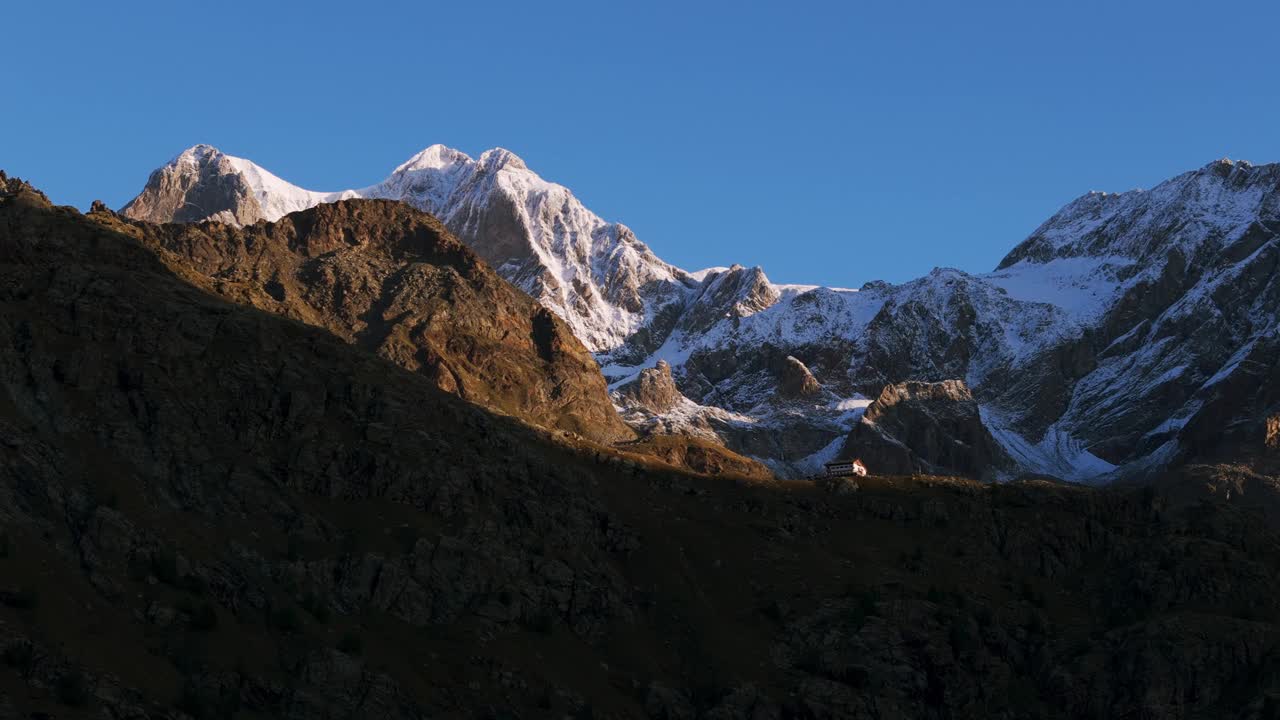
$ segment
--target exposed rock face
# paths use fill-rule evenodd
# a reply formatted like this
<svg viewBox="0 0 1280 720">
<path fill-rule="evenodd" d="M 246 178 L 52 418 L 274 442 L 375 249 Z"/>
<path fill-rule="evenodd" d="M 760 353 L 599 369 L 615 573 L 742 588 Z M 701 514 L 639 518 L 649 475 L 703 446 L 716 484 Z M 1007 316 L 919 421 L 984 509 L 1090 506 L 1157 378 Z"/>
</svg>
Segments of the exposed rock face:
<svg viewBox="0 0 1280 720">
<path fill-rule="evenodd" d="M 628 407 L 641 409 L 653 413 L 664 413 L 676 407 L 683 399 L 672 378 L 670 366 L 667 362 L 661 360 L 652 368 L 647 368 L 641 371 L 635 380 L 620 387 L 617 393 L 623 404 Z"/>
<path fill-rule="evenodd" d="M 674 330 L 686 335 L 699 336 L 726 319 L 744 318 L 769 307 L 779 300 L 779 294 L 759 267 L 747 268 L 740 265 L 734 265 L 726 269 L 713 270 L 706 273 L 695 295 L 688 300 L 682 309 Z"/>
<path fill-rule="evenodd" d="M 213 220 L 241 225 L 250 224 L 264 217 L 251 186 L 230 159 L 209 146 L 200 145 L 184 152 L 173 162 L 154 171 L 142 192 L 120 211 L 128 217 L 158 223 L 178 223 Z"/>
<path fill-rule="evenodd" d="M 978 406 L 968 388 L 959 379 L 933 383 L 910 382 L 888 385 L 868 408 L 845 442 L 842 457 L 861 458 L 872 472 L 893 474 L 930 473 L 990 478 L 998 471 L 1006 471 L 1012 468 L 1012 462 L 982 423 Z"/>
<path fill-rule="evenodd" d="M 716 429 L 716 425 L 726 420 L 722 413 L 696 405 L 679 392 L 672 377 L 669 363 L 659 360 L 655 367 L 642 370 L 635 379 L 616 389 L 613 394 L 624 413 L 623 417 L 632 428 L 641 435 L 641 440 L 622 446 L 627 451 L 651 455 L 671 464 L 709 475 L 728 475 L 753 479 L 772 478 L 773 472 L 758 461 L 741 455 L 725 447 Z"/>
<path fill-rule="evenodd" d="M 452 231 L 507 279 L 558 314 L 589 349 L 596 351 L 616 346 L 643 326 L 647 318 L 682 298 L 698 283 L 687 273 L 662 262 L 624 225 L 607 222 L 585 209 L 568 189 L 537 177 L 515 153 L 497 147 L 474 159 L 456 150 L 434 144 L 398 167 L 383 182 L 369 187 L 335 192 L 314 192 L 291 185 L 248 160 L 226 155 L 208 146 L 194 146 L 154 173 L 139 196 L 121 210 L 127 217 L 154 222 L 185 222 L 216 218 L 246 225 L 260 219 L 271 221 L 318 204 L 359 197 L 403 201 L 440 218 Z"/>
<path fill-rule="evenodd" d="M 788 355 L 784 358 L 779 380 L 779 392 L 786 397 L 799 398 L 806 398 L 818 395 L 821 391 L 821 386 L 805 364 L 793 356 Z"/>
<path fill-rule="evenodd" d="M 1193 410 L 1186 419 L 1181 419 L 1175 442 L 1166 441 L 1154 454 L 1172 461 L 1235 462 L 1254 457 L 1276 440 L 1271 434 L 1277 410 L 1280 406 L 1280 337 L 1273 335 L 1257 339 L 1226 368 L 1192 395 L 1185 404 Z"/>
<path fill-rule="evenodd" d="M 1276 415 L 1267 418 L 1265 428 L 1265 447 L 1272 450 L 1280 449 L 1280 415 Z"/>
<path fill-rule="evenodd" d="M 1261 344 L 1274 344 L 1277 328 L 1274 308 L 1280 299 L 1280 283 L 1275 272 L 1280 250 L 1280 165 L 1253 166 L 1245 162 L 1220 161 L 1165 182 L 1148 192 L 1092 193 L 1070 204 L 1033 234 L 1001 263 L 1001 270 L 1036 263 L 1064 265 L 1100 263 L 1119 280 L 1087 341 L 1094 359 L 1073 385 L 1060 425 L 1090 443 L 1095 454 L 1117 463 L 1138 461 L 1138 466 L 1181 461 L 1198 442 L 1180 432 L 1206 410 L 1205 402 L 1217 394 L 1215 387 L 1231 374 L 1253 372 L 1240 358 L 1254 353 Z"/>
<path fill-rule="evenodd" d="M 18 717 L 206 718 L 235 716 L 296 718 L 554 717 L 867 718 L 1267 717 L 1280 690 L 1280 542 L 1262 517 L 1212 494 L 1185 502 L 1157 487 L 1093 489 L 1038 482 L 989 485 L 951 479 L 859 478 L 856 492 L 826 493 L 807 484 L 720 481 L 661 470 L 465 404 L 433 382 L 324 330 L 230 302 L 206 289 L 207 276 L 178 266 L 162 247 L 47 202 L 38 192 L 0 176 L 0 711 Z"/>
<path fill-rule="evenodd" d="M 343 200 L 285 216 L 278 221 L 241 227 L 208 223 L 181 225 L 127 224 L 108 214 L 92 215 L 107 226 L 164 249 L 180 270 L 197 273 L 203 286 L 230 299 L 328 329 L 349 342 L 430 378 L 437 386 L 467 399 L 546 427 L 564 429 L 604 443 L 634 437 L 613 408 L 595 361 L 562 321 L 502 279 L 433 218 L 406 205 L 387 201 Z"/>
</svg>

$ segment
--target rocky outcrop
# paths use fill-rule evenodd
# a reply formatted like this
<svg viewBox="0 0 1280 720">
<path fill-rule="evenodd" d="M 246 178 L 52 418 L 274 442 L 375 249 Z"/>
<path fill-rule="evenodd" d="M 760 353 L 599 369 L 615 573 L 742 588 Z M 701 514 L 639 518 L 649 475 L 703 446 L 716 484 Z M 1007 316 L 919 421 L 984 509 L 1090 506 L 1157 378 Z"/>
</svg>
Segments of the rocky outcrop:
<svg viewBox="0 0 1280 720">
<path fill-rule="evenodd" d="M 778 392 L 785 397 L 794 398 L 809 398 L 818 395 L 821 391 L 821 386 L 805 364 L 793 356 L 787 355 L 781 364 Z"/>
<path fill-rule="evenodd" d="M 159 226 L 147 223 L 125 223 L 107 212 L 90 215 L 106 227 L 128 233 L 164 251 L 160 255 L 208 289 L 234 301 L 322 327 L 350 342 L 431 379 L 437 386 L 466 399 L 546 427 L 568 430 L 606 444 L 634 437 L 613 408 L 595 361 L 562 321 L 502 279 L 432 217 L 398 202 L 345 199 L 288 215 L 275 222 L 240 227 L 210 223 Z"/>
<path fill-rule="evenodd" d="M 672 377 L 670 365 L 665 361 L 659 360 L 654 367 L 642 370 L 634 380 L 618 388 L 617 394 L 624 406 L 628 408 L 639 409 L 655 414 L 668 412 L 678 405 L 683 399 Z"/>
<path fill-rule="evenodd" d="M 619 446 L 629 452 L 649 455 L 673 465 L 706 475 L 726 475 L 759 480 L 773 478 L 773 472 L 757 460 L 742 455 L 726 447 L 716 428 L 717 423 L 724 422 L 724 412 L 698 406 L 680 393 L 672 377 L 670 365 L 661 359 L 654 367 L 642 370 L 635 379 L 617 388 L 613 394 L 623 411 L 623 418 L 641 436 L 640 440 Z"/>
<path fill-rule="evenodd" d="M 120 210 L 129 218 L 157 223 L 182 223 L 209 220 L 241 225 L 251 224 L 265 217 L 248 181 L 241 174 L 230 158 L 205 145 L 199 145 L 185 152 L 172 162 L 152 172 L 142 192 Z"/>
<path fill-rule="evenodd" d="M 719 443 L 699 437 L 682 434 L 668 434 L 654 433 L 634 442 L 621 445 L 620 449 L 627 452 L 657 458 L 675 467 L 684 468 L 703 475 L 762 481 L 773 480 L 773 473 L 758 461 L 745 457 L 725 448 Z"/>
<path fill-rule="evenodd" d="M 1274 449 L 1274 430 L 1276 409 L 1280 407 L 1280 334 L 1256 339 L 1212 379 L 1184 401 L 1184 416 L 1171 423 L 1168 429 L 1143 439 L 1153 454 L 1171 464 L 1190 462 L 1235 462 L 1265 454 L 1268 448 Z"/>
<path fill-rule="evenodd" d="M 728 268 L 710 271 L 704 275 L 695 295 L 682 309 L 679 321 L 674 329 L 692 336 L 703 334 L 712 327 L 726 319 L 743 318 L 766 309 L 774 304 L 779 298 L 779 293 L 769 281 L 760 267 L 748 268 L 737 264 Z"/>
<path fill-rule="evenodd" d="M 934 473 L 994 478 L 997 472 L 1012 470 L 1013 463 L 983 424 L 978 406 L 969 390 L 961 380 L 950 380 L 934 383 L 910 382 L 888 385 L 869 406 L 844 443 L 841 457 L 861 458 L 871 472 L 887 474 Z"/>
</svg>

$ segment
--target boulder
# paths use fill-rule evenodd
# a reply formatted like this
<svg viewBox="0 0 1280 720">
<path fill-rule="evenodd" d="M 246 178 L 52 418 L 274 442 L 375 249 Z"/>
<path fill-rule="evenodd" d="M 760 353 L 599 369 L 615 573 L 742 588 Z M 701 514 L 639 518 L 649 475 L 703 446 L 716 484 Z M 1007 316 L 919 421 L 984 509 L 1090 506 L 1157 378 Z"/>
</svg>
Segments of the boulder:
<svg viewBox="0 0 1280 720">
<path fill-rule="evenodd" d="M 779 379 L 778 392 L 784 396 L 795 398 L 806 398 L 818 395 L 821 391 L 821 386 L 805 364 L 794 356 L 788 355 L 783 361 Z"/>
<path fill-rule="evenodd" d="M 878 474 L 898 474 L 921 473 L 991 477 L 998 471 L 1011 468 L 1013 463 L 982 423 L 978 406 L 967 386 L 960 379 L 931 383 L 914 381 L 887 385 L 846 438 L 841 457 L 860 457 L 871 472 Z"/>
<path fill-rule="evenodd" d="M 680 403 L 683 397 L 674 382 L 669 363 L 660 359 L 653 368 L 647 368 L 641 371 L 636 379 L 620 388 L 617 393 L 625 407 L 646 410 L 653 413 L 662 413 L 672 409 Z"/>
</svg>

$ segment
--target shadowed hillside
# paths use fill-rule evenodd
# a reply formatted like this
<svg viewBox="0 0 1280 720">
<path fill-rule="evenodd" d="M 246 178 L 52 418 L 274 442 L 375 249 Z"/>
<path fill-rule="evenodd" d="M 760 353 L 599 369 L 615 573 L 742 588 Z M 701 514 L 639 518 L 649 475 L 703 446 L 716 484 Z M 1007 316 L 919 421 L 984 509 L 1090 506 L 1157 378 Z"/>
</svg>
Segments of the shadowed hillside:
<svg viewBox="0 0 1280 720">
<path fill-rule="evenodd" d="M 4 179 L 0 206 L 0 717 L 419 717 L 630 718 L 1275 717 L 1280 705 L 1280 544 L 1262 512 L 1210 493 L 1153 487 L 1100 490 L 1038 482 L 994 486 L 950 478 L 874 477 L 850 481 L 776 483 L 697 477 L 484 410 L 440 389 L 437 379 L 390 361 L 382 347 L 349 342 L 339 327 L 325 329 L 231 302 L 209 274 L 185 273 L 144 236 L 50 204 L 27 185 Z"/>
</svg>

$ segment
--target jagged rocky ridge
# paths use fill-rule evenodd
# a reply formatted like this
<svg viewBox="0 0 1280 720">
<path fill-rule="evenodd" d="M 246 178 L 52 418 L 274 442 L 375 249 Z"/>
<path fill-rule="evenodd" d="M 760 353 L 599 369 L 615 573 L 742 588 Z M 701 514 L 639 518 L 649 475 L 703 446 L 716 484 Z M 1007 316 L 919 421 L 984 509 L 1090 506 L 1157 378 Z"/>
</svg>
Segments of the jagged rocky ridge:
<svg viewBox="0 0 1280 720">
<path fill-rule="evenodd" d="M 163 248 L 70 209 L 53 207 L 34 190 L 0 175 L 0 473 L 0 717 L 218 718 L 631 717 L 781 720 L 787 718 L 1270 717 L 1280 697 L 1280 547 L 1273 529 L 1228 490 L 1088 489 L 1037 482 L 988 485 L 955 479 L 863 478 L 859 484 L 736 483 L 639 465 L 464 403 L 432 381 L 325 330 L 231 302 L 171 264 Z M 1218 487 L 1249 485 L 1253 477 L 1213 470 Z"/>
<path fill-rule="evenodd" d="M 395 169 L 385 181 L 365 188 L 329 193 L 312 192 L 293 186 L 247 160 L 231 157 L 202 144 L 189 149 L 152 174 L 143 192 L 120 211 L 128 217 L 159 223 L 214 219 L 245 224 L 261 220 L 275 221 L 286 214 L 322 203 L 356 197 L 401 200 L 438 217 L 462 240 L 509 280 L 561 316 L 591 351 L 612 348 L 651 323 L 667 304 L 680 300 L 684 291 L 698 283 L 687 273 L 662 262 L 623 225 L 606 222 L 588 211 L 566 188 L 542 180 L 509 150 L 493 149 L 476 159 L 438 144 L 428 148 Z"/>
<path fill-rule="evenodd" d="M 123 221 L 107 211 L 90 215 L 105 226 L 162 249 L 178 271 L 193 274 L 199 283 L 226 298 L 328 329 L 340 337 L 408 369 L 425 374 L 439 387 L 469 400 L 549 428 L 568 430 L 605 444 L 634 438 L 634 434 L 615 413 L 594 360 L 559 318 L 505 281 L 433 218 L 400 202 L 345 200 L 291 213 L 274 222 L 240 226 L 208 222 L 181 225 Z"/>
<path fill-rule="evenodd" d="M 976 275 L 945 268 L 899 286 L 874 281 L 857 290 L 771 284 L 760 268 L 728 267 L 688 274 L 662 262 L 622 226 L 609 224 L 590 213 L 564 188 L 541 180 L 506 150 L 488 151 L 478 161 L 435 145 L 396 170 L 386 182 L 347 194 L 402 199 L 433 212 L 510 279 L 561 315 L 599 359 L 614 390 L 665 360 L 686 403 L 630 419 L 644 431 L 697 433 L 769 462 L 781 474 L 809 473 L 837 454 L 866 406 L 889 383 L 961 379 L 974 391 L 984 422 L 1020 471 L 1097 483 L 1200 456 L 1219 433 L 1257 435 L 1261 416 L 1229 410 L 1250 403 L 1249 381 L 1223 382 L 1267 361 L 1277 340 L 1276 234 L 1280 229 L 1280 166 L 1218 161 L 1144 191 L 1088 194 L 1063 208 L 1010 253 L 994 272 Z M 249 163 L 199 146 L 157 172 L 125 213 L 155 220 L 183 219 L 167 211 L 196 188 L 238 187 L 207 209 L 241 218 L 264 217 L 343 195 L 303 192 Z M 818 389 L 799 394 L 786 391 L 789 356 L 809 369 Z"/>
</svg>

